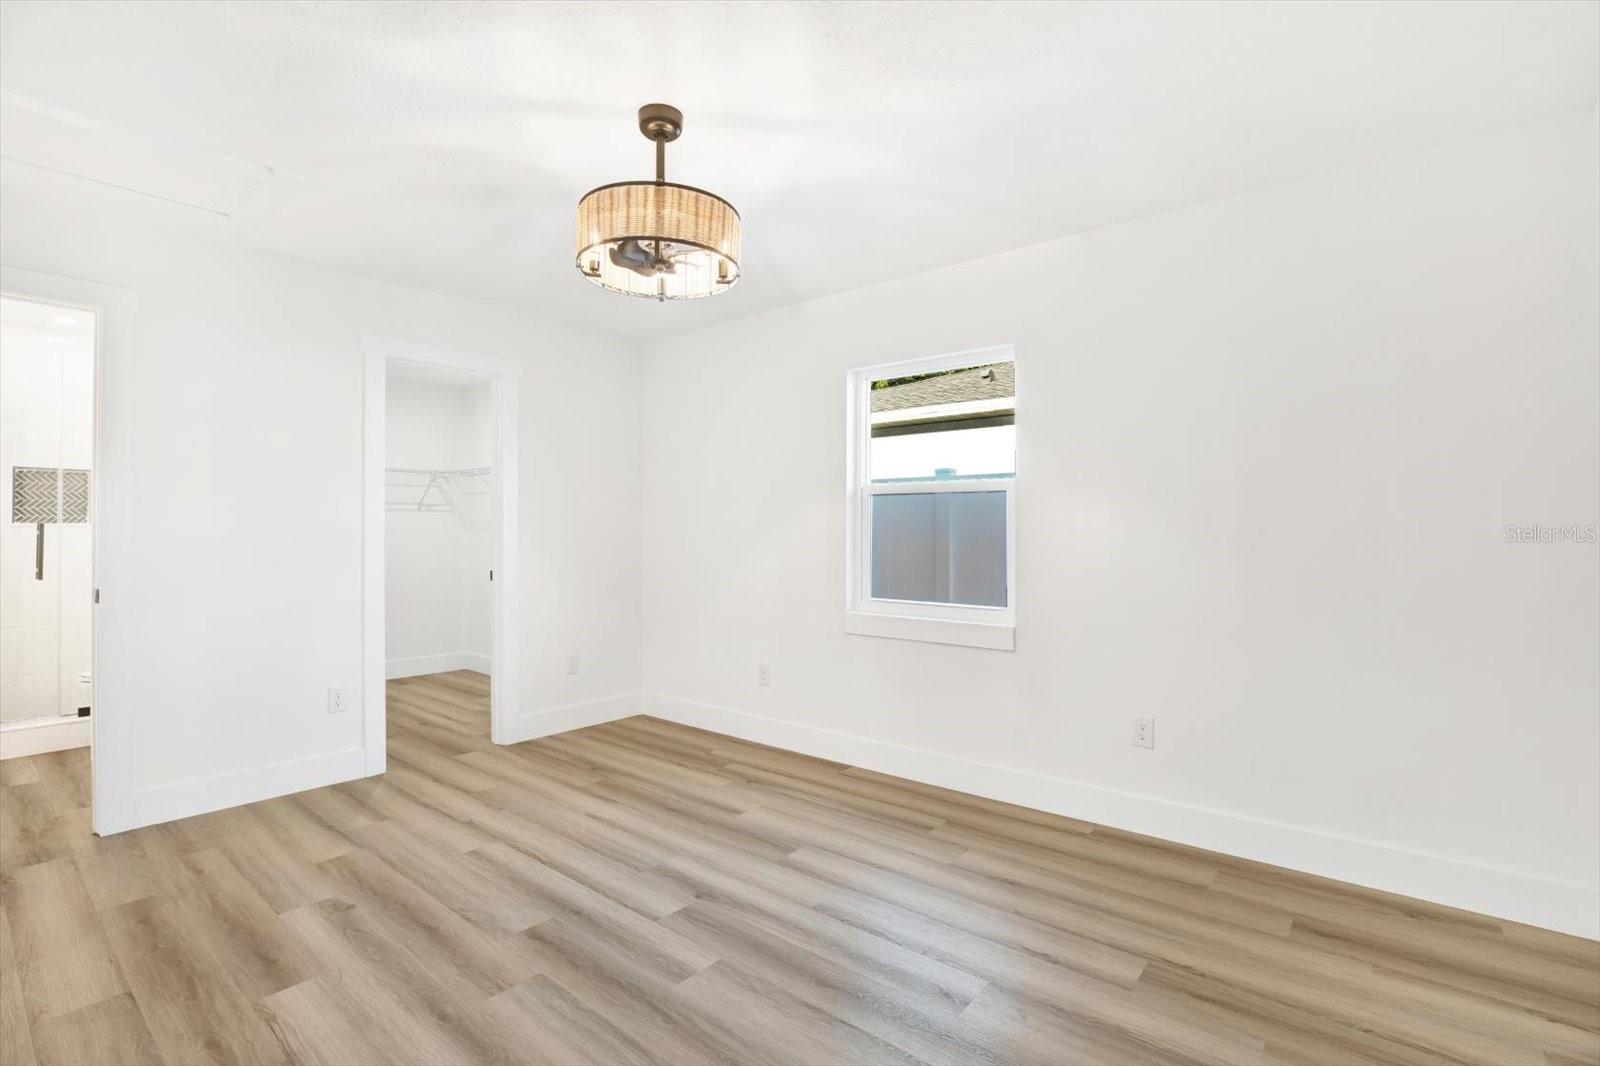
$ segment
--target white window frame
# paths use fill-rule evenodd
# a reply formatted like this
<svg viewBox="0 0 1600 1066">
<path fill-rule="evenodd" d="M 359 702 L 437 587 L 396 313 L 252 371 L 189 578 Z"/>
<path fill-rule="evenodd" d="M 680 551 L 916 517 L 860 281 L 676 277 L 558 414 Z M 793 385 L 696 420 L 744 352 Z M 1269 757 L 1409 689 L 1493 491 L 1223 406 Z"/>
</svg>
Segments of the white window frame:
<svg viewBox="0 0 1600 1066">
<path fill-rule="evenodd" d="M 929 479 L 873 484 L 870 474 L 871 416 L 871 381 L 1004 362 L 1017 363 L 1014 347 L 1009 344 L 858 368 L 846 375 L 846 455 L 845 630 L 849 633 L 1010 651 L 1014 650 L 1017 589 L 1015 502 L 1018 476 L 977 479 Z M 998 607 L 928 603 L 878 598 L 871 595 L 871 543 L 872 497 L 886 494 L 975 492 L 1002 491 L 1006 494 L 1006 606 Z"/>
</svg>

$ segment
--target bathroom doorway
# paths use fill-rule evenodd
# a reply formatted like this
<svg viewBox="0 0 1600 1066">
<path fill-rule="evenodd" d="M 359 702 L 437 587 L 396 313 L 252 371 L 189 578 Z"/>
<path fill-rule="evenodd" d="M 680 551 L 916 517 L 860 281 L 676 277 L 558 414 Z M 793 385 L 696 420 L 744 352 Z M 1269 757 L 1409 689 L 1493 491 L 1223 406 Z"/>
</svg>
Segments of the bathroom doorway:
<svg viewBox="0 0 1600 1066">
<path fill-rule="evenodd" d="M 477 743 L 508 743 L 517 704 L 517 437 L 520 367 L 489 357 L 365 336 L 363 624 L 363 743 L 367 775 L 385 772 L 391 732 L 400 748 L 423 734 L 459 733 Z"/>
<path fill-rule="evenodd" d="M 134 333 L 139 297 L 129 289 L 0 265 L 0 363 L 0 531 L 0 682 L 0 767 L 9 781 L 28 780 L 37 772 L 64 818 L 88 815 L 93 832 L 104 836 L 141 824 L 132 783 L 132 742 L 127 700 L 140 662 L 137 558 L 132 540 L 132 454 Z"/>
<path fill-rule="evenodd" d="M 18 758 L 90 747 L 94 697 L 94 526 L 91 503 L 95 489 L 97 342 L 100 321 L 98 311 L 8 293 L 0 296 L 0 512 L 5 520 L 0 525 L 0 758 Z M 88 806 L 88 752 L 80 758 L 51 760 L 81 775 L 82 794 Z"/>
</svg>

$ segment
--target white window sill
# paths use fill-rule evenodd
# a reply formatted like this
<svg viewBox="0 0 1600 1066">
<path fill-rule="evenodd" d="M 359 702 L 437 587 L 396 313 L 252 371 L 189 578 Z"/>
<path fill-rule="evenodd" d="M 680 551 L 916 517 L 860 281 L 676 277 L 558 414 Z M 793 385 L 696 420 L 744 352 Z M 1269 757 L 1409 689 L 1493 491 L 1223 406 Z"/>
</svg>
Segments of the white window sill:
<svg viewBox="0 0 1600 1066">
<path fill-rule="evenodd" d="M 863 612 L 847 610 L 845 616 L 846 633 L 1006 651 L 1014 651 L 1015 625 L 1007 624 L 957 621 Z"/>
</svg>

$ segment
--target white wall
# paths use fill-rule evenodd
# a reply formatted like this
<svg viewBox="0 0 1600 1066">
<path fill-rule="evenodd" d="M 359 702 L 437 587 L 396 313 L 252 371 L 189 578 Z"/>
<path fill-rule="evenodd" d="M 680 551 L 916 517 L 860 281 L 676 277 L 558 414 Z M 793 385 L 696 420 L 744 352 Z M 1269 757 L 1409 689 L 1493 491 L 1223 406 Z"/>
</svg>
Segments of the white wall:
<svg viewBox="0 0 1600 1066">
<path fill-rule="evenodd" d="M 132 534 L 142 584 L 131 592 L 139 665 L 131 693 L 134 809 L 117 815 L 127 826 L 360 773 L 361 714 L 328 715 L 325 689 L 338 685 L 358 694 L 361 679 L 362 335 L 366 333 L 519 360 L 525 365 L 521 399 L 521 692 L 529 713 L 605 699 L 638 690 L 639 371 L 635 352 L 618 341 L 549 324 L 513 311 L 383 284 L 199 240 L 79 199 L 77 187 L 64 182 L 61 200 L 36 191 L 0 189 L 0 261 L 9 266 L 125 287 L 138 293 L 133 446 L 138 477 Z M 582 654 L 583 673 L 569 678 L 563 668 L 568 652 Z"/>
<path fill-rule="evenodd" d="M 390 509 L 386 514 L 386 659 L 390 678 L 457 669 L 488 671 L 492 632 L 492 589 L 488 577 L 494 513 L 487 485 L 475 482 L 462 488 L 477 488 L 483 495 L 459 500 L 462 511 Z M 387 466 L 442 471 L 491 467 L 491 385 L 450 385 L 416 381 L 390 374 L 386 390 Z M 391 500 L 408 503 L 422 498 L 423 489 L 405 487 L 390 490 Z M 426 491 L 429 503 L 441 503 L 440 489 Z"/>
<path fill-rule="evenodd" d="M 646 708 L 666 716 L 1177 839 L 1534 922 L 1600 935 L 1599 554 L 1594 544 L 1507 544 L 1505 525 L 1597 522 L 1597 116 L 1588 112 L 1097 231 L 712 327 L 653 345 L 645 364 L 644 596 Z M 843 627 L 843 378 L 848 367 L 1013 341 L 1019 374 L 1017 651 L 1005 653 L 844 634 Z M 1130 746 L 1132 715 L 1157 718 L 1156 750 Z M 772 688 L 756 686 L 759 662 L 772 664 Z"/>
<path fill-rule="evenodd" d="M 467 543 L 463 563 L 466 572 L 463 582 L 465 588 L 463 650 L 485 669 L 492 658 L 494 615 L 494 588 L 487 575 L 492 566 L 494 529 L 492 498 L 483 497 L 480 508 L 471 512 L 466 530 Z M 494 419 L 492 386 L 485 385 L 466 390 L 468 442 L 462 463 L 463 467 L 492 466 Z M 638 471 L 636 459 L 630 475 L 637 485 Z M 639 501 L 635 500 L 621 502 L 636 509 Z M 637 405 L 637 395 L 630 398 Z"/>
</svg>

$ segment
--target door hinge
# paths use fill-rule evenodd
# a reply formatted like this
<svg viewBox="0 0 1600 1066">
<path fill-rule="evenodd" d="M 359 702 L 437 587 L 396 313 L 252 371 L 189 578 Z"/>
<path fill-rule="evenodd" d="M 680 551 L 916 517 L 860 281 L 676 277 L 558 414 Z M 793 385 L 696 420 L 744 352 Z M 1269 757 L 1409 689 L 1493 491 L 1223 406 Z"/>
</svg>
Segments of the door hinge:
<svg viewBox="0 0 1600 1066">
<path fill-rule="evenodd" d="M 97 605 L 100 603 L 101 592 L 99 588 L 93 588 L 93 603 Z"/>
</svg>

